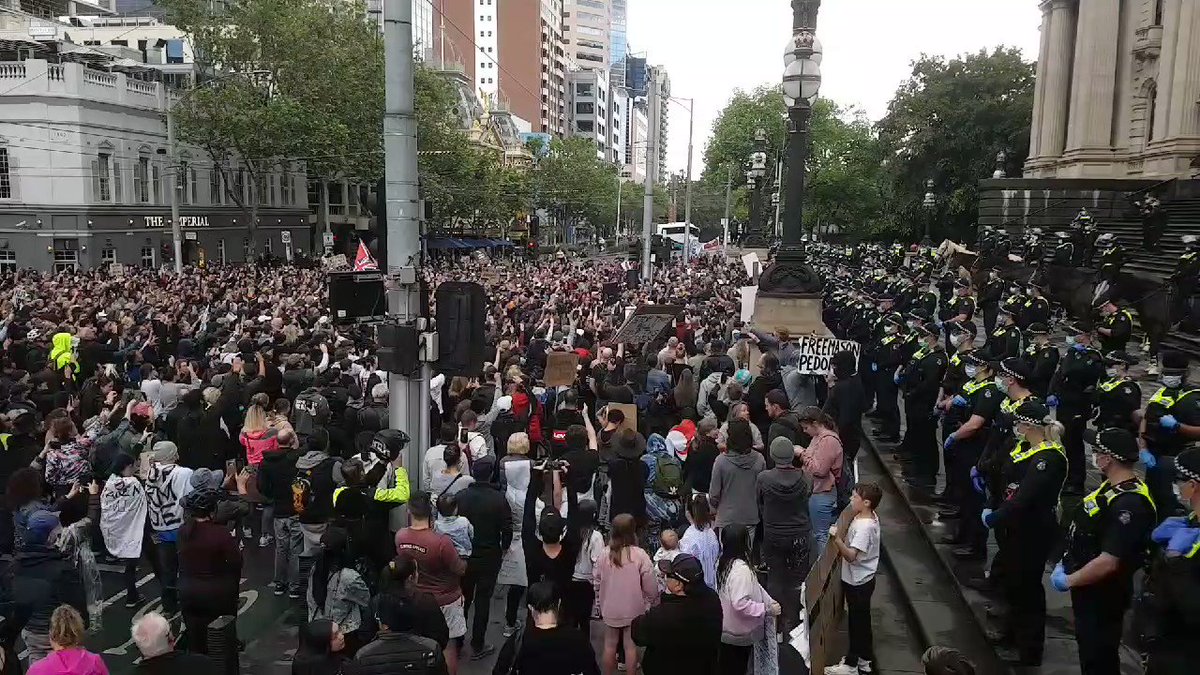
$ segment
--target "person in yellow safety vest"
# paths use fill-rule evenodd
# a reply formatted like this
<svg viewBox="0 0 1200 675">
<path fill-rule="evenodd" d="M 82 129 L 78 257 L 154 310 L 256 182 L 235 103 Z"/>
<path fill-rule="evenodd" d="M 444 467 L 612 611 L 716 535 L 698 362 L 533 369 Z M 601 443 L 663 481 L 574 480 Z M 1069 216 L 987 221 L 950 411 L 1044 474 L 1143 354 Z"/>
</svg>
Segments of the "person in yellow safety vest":
<svg viewBox="0 0 1200 675">
<path fill-rule="evenodd" d="M 1133 318 L 1129 310 L 1119 308 L 1105 293 L 1094 302 L 1094 307 L 1098 309 L 1102 318 L 1097 325 L 1097 332 L 1101 350 L 1104 354 L 1112 351 L 1125 350 L 1132 334 Z"/>
<path fill-rule="evenodd" d="M 1110 351 L 1104 355 L 1103 360 L 1107 375 L 1097 382 L 1095 390 L 1092 394 L 1092 418 L 1096 429 L 1122 428 L 1135 433 L 1139 422 L 1135 414 L 1141 407 L 1142 393 L 1140 385 L 1129 376 L 1128 369 L 1139 360 L 1123 351 Z"/>
<path fill-rule="evenodd" d="M 1134 436 L 1126 427 L 1085 431 L 1084 438 L 1091 451 L 1092 464 L 1102 473 L 1103 482 L 1076 507 L 1068 531 L 1065 555 L 1051 574 L 1051 585 L 1057 592 L 1070 592 L 1081 671 L 1087 675 L 1120 675 L 1119 650 L 1126 611 L 1131 603 L 1134 574 L 1144 565 L 1148 551 L 1148 538 L 1156 523 L 1156 510 L 1147 485 L 1134 472 L 1133 468 L 1138 459 L 1138 446 Z"/>
<path fill-rule="evenodd" d="M 52 336 L 52 347 L 49 358 L 55 370 L 60 371 L 68 365 L 72 366 L 73 372 L 78 370 L 78 364 L 74 352 L 73 336 L 69 333 L 65 332 L 59 332 Z"/>
<path fill-rule="evenodd" d="M 981 518 L 984 526 L 995 530 L 1004 570 L 993 569 L 993 573 L 999 573 L 1002 592 L 1009 609 L 1002 631 L 988 636 L 1003 647 L 1014 645 L 1015 651 L 1004 649 L 998 650 L 1005 661 L 1023 667 L 1039 667 L 1042 661 L 1045 640 L 1046 600 L 1042 579 L 1048 559 L 1059 532 L 1057 509 L 1067 473 L 1067 457 L 1061 441 L 1062 425 L 1054 421 L 1047 406 L 1035 400 L 1027 400 L 1014 411 L 1014 419 L 1017 439 L 1003 467 L 998 506 L 994 509 L 984 508 Z"/>
<path fill-rule="evenodd" d="M 1188 380 L 1189 357 L 1181 352 L 1168 352 L 1162 355 L 1163 370 L 1160 379 L 1162 386 L 1151 398 L 1144 407 L 1139 431 L 1140 459 L 1146 467 L 1145 477 L 1155 501 L 1160 519 L 1181 514 L 1182 508 L 1172 491 L 1171 459 L 1200 439 L 1200 388 Z"/>
<path fill-rule="evenodd" d="M 1140 638 L 1141 648 L 1148 656 L 1145 673 L 1149 675 L 1180 675 L 1197 672 L 1195 654 L 1196 636 L 1200 634 L 1200 450 L 1188 449 L 1174 458 L 1174 489 L 1189 511 L 1188 515 L 1168 518 L 1151 533 L 1151 540 L 1161 548 L 1154 558 L 1137 604 L 1135 628 Z"/>
</svg>

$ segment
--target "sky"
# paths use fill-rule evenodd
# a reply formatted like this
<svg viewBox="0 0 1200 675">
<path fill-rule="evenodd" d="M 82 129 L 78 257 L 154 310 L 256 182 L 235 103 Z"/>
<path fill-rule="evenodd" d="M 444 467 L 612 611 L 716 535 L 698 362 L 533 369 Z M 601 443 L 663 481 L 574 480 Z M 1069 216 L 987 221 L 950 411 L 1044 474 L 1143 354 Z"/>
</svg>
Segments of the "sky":
<svg viewBox="0 0 1200 675">
<path fill-rule="evenodd" d="M 1002 45 L 1019 47 L 1029 61 L 1037 58 L 1041 17 L 1036 0 L 824 0 L 819 13 L 817 34 L 824 48 L 821 95 L 843 105 L 857 105 L 876 121 L 884 115 L 897 86 L 911 75 L 911 62 L 923 53 L 950 57 Z M 631 53 L 645 52 L 651 63 L 666 67 L 675 97 L 696 98 L 693 175 L 699 178 L 703 169 L 703 151 L 714 121 L 737 88 L 749 90 L 761 84 L 781 82 L 783 70 L 783 53 L 791 34 L 791 0 L 628 0 L 628 38 Z M 685 106 L 671 105 L 667 167 L 672 173 L 687 170 L 688 113 Z"/>
</svg>

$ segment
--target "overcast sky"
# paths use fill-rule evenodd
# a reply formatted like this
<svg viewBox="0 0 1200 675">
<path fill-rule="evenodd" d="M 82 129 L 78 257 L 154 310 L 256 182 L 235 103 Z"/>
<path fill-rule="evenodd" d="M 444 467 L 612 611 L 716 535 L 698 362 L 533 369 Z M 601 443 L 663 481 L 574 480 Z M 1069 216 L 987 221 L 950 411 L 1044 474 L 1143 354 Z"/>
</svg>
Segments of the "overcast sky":
<svg viewBox="0 0 1200 675">
<path fill-rule="evenodd" d="M 1037 58 L 1040 16 L 1036 0 L 825 0 L 819 12 L 818 35 L 824 47 L 822 96 L 862 107 L 873 120 L 882 117 L 897 86 L 909 76 L 911 61 L 923 53 L 952 56 L 1002 44 L 1019 47 L 1030 61 Z M 628 42 L 633 53 L 645 52 L 652 63 L 666 66 L 675 96 L 696 98 L 694 176 L 701 175 L 703 150 L 714 120 L 736 88 L 751 89 L 760 84 L 781 82 L 783 68 L 782 55 L 791 33 L 791 0 L 628 0 Z M 671 172 L 686 170 L 688 118 L 686 109 L 673 104 L 670 122 L 668 168 Z"/>
</svg>

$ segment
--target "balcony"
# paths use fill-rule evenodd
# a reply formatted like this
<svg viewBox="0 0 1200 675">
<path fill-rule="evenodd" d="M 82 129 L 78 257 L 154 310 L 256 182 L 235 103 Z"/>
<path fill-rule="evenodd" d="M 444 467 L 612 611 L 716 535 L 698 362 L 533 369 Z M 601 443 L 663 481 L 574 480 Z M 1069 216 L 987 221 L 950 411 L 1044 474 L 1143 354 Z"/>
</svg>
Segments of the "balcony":
<svg viewBox="0 0 1200 675">
<path fill-rule="evenodd" d="M 127 77 L 126 73 L 114 73 L 87 68 L 81 63 L 56 64 L 37 59 L 30 59 L 19 62 L 0 62 L 0 86 L 3 96 L 47 96 L 95 101 L 148 110 L 163 110 L 165 91 L 160 83 L 145 82 Z"/>
<path fill-rule="evenodd" d="M 1140 60 L 1157 59 L 1161 51 L 1163 27 L 1159 25 L 1139 27 L 1135 34 L 1134 55 Z"/>
</svg>

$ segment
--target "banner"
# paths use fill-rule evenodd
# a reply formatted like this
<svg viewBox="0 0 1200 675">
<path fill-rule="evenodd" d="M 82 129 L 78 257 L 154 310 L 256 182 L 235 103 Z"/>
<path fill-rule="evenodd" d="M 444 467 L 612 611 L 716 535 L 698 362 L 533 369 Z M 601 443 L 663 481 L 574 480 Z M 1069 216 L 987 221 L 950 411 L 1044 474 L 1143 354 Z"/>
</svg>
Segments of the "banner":
<svg viewBox="0 0 1200 675">
<path fill-rule="evenodd" d="M 625 322 L 613 337 L 613 343 L 642 343 L 651 341 L 658 337 L 662 332 L 684 308 L 680 306 L 668 305 L 641 305 L 632 310 L 626 308 L 626 318 Z"/>
<path fill-rule="evenodd" d="M 748 324 L 752 322 L 757 294 L 758 290 L 758 286 L 740 287 L 741 303 L 740 320 Z"/>
<path fill-rule="evenodd" d="M 802 374 L 827 374 L 832 372 L 831 360 L 834 355 L 843 351 L 849 351 L 853 353 L 857 364 L 861 348 L 858 343 L 850 340 L 844 340 L 828 337 L 807 336 L 797 339 L 797 369 Z"/>
</svg>

